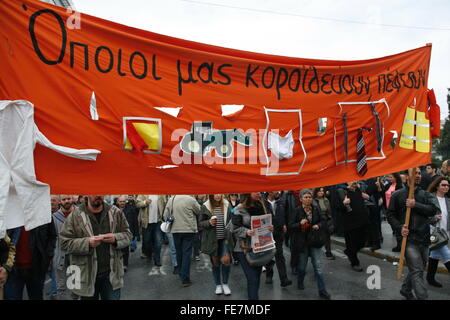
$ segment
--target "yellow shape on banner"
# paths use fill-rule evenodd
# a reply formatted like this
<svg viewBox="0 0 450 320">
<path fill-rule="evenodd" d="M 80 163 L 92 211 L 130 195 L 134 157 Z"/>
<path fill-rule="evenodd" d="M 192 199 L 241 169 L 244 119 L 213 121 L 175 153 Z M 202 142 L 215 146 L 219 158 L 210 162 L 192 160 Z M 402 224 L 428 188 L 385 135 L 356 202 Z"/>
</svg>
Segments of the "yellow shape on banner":
<svg viewBox="0 0 450 320">
<path fill-rule="evenodd" d="M 426 119 L 425 114 L 424 112 L 417 111 L 416 134 L 416 151 L 426 153 L 430 152 L 430 123 L 428 119 Z"/>
<path fill-rule="evenodd" d="M 415 124 L 415 109 L 411 108 L 412 107 L 407 107 L 403 124 L 400 141 L 399 146 L 403 148 L 412 150 L 414 147 L 415 134 L 414 130 Z"/>
<path fill-rule="evenodd" d="M 159 127 L 157 123 L 132 123 L 138 133 L 147 145 L 149 150 L 158 150 L 159 148 L 161 138 L 159 132 Z M 125 149 L 132 150 L 133 148 L 128 138 L 126 140 Z"/>
</svg>

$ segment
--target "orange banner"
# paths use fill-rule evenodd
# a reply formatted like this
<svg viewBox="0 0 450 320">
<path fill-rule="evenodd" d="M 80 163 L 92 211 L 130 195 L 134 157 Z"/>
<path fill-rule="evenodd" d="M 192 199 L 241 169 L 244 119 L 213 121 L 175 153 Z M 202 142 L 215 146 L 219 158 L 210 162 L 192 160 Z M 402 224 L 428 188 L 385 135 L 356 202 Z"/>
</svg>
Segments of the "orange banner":
<svg viewBox="0 0 450 320">
<path fill-rule="evenodd" d="M 359 180 L 429 163 L 431 146 L 426 95 L 431 52 L 431 45 L 383 58 L 357 61 L 328 61 L 275 56 L 235 50 L 187 41 L 132 28 L 37 1 L 2 0 L 0 4 L 1 27 L 0 32 L 0 100 L 27 100 L 34 104 L 34 118 L 39 130 L 53 143 L 72 148 L 101 150 L 95 162 L 69 158 L 37 144 L 34 154 L 37 179 L 50 185 L 52 193 L 107 194 L 201 194 L 289 190 L 334 184 L 352 180 Z M 222 115 L 222 105 L 241 105 L 243 109 L 231 115 Z M 181 108 L 178 115 L 170 115 L 160 108 Z"/>
</svg>

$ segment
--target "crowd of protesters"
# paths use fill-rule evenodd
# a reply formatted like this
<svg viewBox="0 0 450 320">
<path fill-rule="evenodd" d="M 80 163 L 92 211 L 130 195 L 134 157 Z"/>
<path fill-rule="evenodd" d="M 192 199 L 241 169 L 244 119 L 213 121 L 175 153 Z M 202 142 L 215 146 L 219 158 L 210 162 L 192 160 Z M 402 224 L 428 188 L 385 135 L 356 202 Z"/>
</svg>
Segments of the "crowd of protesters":
<svg viewBox="0 0 450 320">
<path fill-rule="evenodd" d="M 290 191 L 257 192 L 248 194 L 178 195 L 75 196 L 71 195 L 51 195 L 52 222 L 28 231 L 21 227 L 8 230 L 5 238 L 0 240 L 0 299 L 21 300 L 26 286 L 28 299 L 40 300 L 44 299 L 44 282 L 47 276 L 51 279 L 49 298 L 55 300 L 66 298 L 65 292 L 70 288 L 72 299 L 90 300 L 95 299 L 118 300 L 124 283 L 124 274 L 129 268 L 129 255 L 138 249 L 138 242 L 142 243 L 140 257 L 153 262 L 156 267 L 162 266 L 161 247 L 168 243 L 173 274 L 178 275 L 181 287 L 191 286 L 190 269 L 192 260 L 200 260 L 200 253 L 208 255 L 212 266 L 212 290 L 218 295 L 232 295 L 232 286 L 229 282 L 232 265 L 240 265 L 246 280 L 249 300 L 258 300 L 262 274 L 265 270 L 265 284 L 272 284 L 275 266 L 278 274 L 280 287 L 293 285 L 291 278 L 295 275 L 298 290 L 305 290 L 304 280 L 309 257 L 313 266 L 319 297 L 327 300 L 331 298 L 322 269 L 321 258 L 335 259 L 331 246 L 331 234 L 345 238 L 345 253 L 350 264 L 349 271 L 363 272 L 358 253 L 365 246 L 375 251 L 380 249 L 383 238 L 381 226 L 383 220 L 389 221 L 398 244 L 391 250 L 399 253 L 403 237 L 408 236 L 405 257 L 409 272 L 399 293 L 407 299 L 424 299 L 428 297 L 424 278 L 425 266 L 428 262 L 427 283 L 436 287 L 443 287 L 434 279 L 440 259 L 450 272 L 450 250 L 447 245 L 429 253 L 430 228 L 440 227 L 447 232 L 450 228 L 449 169 L 447 159 L 440 168 L 432 164 L 426 166 L 424 170 L 416 169 L 414 199 L 408 200 L 409 182 L 406 171 L 360 181 L 351 181 L 338 185 Z M 251 227 L 251 216 L 270 214 L 272 223 L 269 227 L 275 241 L 274 258 L 263 265 L 255 266 L 248 261 L 247 254 L 251 250 L 254 231 Z M 76 266 L 80 282 L 68 288 L 67 269 Z M 404 223 L 406 208 L 412 208 L 409 229 Z M 288 267 L 284 254 L 285 250 L 290 250 L 290 259 Z"/>
</svg>

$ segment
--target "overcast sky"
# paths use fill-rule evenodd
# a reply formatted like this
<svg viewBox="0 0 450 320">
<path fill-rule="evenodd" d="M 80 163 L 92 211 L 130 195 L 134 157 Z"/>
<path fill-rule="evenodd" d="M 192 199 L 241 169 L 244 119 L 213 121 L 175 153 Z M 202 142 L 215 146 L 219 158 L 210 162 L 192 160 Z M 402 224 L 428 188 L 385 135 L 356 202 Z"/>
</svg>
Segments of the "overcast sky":
<svg viewBox="0 0 450 320">
<path fill-rule="evenodd" d="M 450 0 L 419 1 L 393 0 L 373 0 L 369 1 L 349 0 L 279 0 L 275 1 L 259 0 L 122 0 L 73 0 L 75 7 L 78 11 L 130 26 L 174 37 L 231 48 L 269 54 L 306 58 L 340 60 L 355 60 L 375 58 L 393 54 L 423 46 L 428 43 L 433 44 L 428 86 L 434 88 L 441 110 L 441 118 L 448 116 L 447 97 L 447 87 L 450 87 Z M 384 25 L 408 26 L 406 27 L 389 27 Z"/>
</svg>

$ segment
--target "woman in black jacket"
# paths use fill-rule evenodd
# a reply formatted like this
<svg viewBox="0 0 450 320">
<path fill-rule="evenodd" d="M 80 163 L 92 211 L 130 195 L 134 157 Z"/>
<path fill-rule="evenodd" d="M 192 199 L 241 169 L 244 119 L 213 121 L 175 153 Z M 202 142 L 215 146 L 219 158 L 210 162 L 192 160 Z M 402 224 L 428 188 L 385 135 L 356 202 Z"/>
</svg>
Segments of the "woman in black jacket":
<svg viewBox="0 0 450 320">
<path fill-rule="evenodd" d="M 311 257 L 311 261 L 313 266 L 319 291 L 319 296 L 327 300 L 331 298 L 330 294 L 326 291 L 324 279 L 322 272 L 320 259 L 321 255 L 321 248 L 315 248 L 308 245 L 307 241 L 309 233 L 322 229 L 326 230 L 326 216 L 320 211 L 319 207 L 313 204 L 313 195 L 311 190 L 305 189 L 300 192 L 301 205 L 296 209 L 295 214 L 290 217 L 289 228 L 291 231 L 293 250 L 297 251 L 299 256 L 298 273 L 298 289 L 304 290 L 304 278 L 306 274 L 306 269 L 308 261 L 308 257 Z"/>
</svg>

